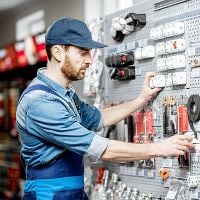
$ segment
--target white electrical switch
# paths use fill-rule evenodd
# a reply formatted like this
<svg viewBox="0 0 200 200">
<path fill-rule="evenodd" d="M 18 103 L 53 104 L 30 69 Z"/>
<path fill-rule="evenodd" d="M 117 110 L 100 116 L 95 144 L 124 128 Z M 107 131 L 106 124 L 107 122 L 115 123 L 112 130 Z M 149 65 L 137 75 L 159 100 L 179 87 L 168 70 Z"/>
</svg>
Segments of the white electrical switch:
<svg viewBox="0 0 200 200">
<path fill-rule="evenodd" d="M 142 48 L 137 48 L 135 51 L 135 59 L 138 60 L 142 59 Z"/>
<path fill-rule="evenodd" d="M 177 72 L 173 73 L 173 84 L 174 86 L 179 85 L 185 85 L 187 82 L 186 72 Z"/>
<path fill-rule="evenodd" d="M 155 50 L 154 46 L 146 46 L 142 48 L 142 58 L 150 58 L 155 57 Z"/>
<path fill-rule="evenodd" d="M 159 39 L 163 37 L 163 28 L 161 24 L 160 26 L 153 28 L 150 30 L 150 39 L 157 40 L 155 39 Z"/>
<path fill-rule="evenodd" d="M 150 79 L 150 83 L 149 83 L 151 88 L 160 87 L 165 87 L 165 75 L 157 75 L 155 76 Z"/>
<path fill-rule="evenodd" d="M 157 70 L 160 71 L 166 70 L 166 58 L 161 58 L 157 59 Z"/>
<path fill-rule="evenodd" d="M 186 65 L 186 60 L 185 55 L 176 55 L 178 56 L 174 56 L 176 61 L 176 65 L 175 68 L 184 68 Z"/>
<path fill-rule="evenodd" d="M 174 22 L 175 31 L 175 35 L 179 35 L 184 33 L 185 31 L 185 27 L 184 22 Z"/>
<path fill-rule="evenodd" d="M 157 43 L 156 48 L 156 52 L 158 55 L 163 54 L 165 54 L 166 44 L 165 42 L 159 42 L 161 43 Z"/>
<path fill-rule="evenodd" d="M 171 73 L 169 73 L 166 78 L 166 87 L 170 87 L 173 86 L 173 74 Z"/>
<path fill-rule="evenodd" d="M 172 40 L 166 41 L 166 52 L 169 53 L 184 51 L 186 48 L 186 43 L 185 39 L 175 39 L 177 40 Z"/>
</svg>

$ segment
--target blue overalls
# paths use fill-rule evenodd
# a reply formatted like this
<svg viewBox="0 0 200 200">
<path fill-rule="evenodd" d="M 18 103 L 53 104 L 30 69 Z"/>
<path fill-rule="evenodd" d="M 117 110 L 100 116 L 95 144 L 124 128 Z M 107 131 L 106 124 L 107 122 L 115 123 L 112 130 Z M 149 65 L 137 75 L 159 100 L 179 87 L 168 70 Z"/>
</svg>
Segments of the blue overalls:
<svg viewBox="0 0 200 200">
<path fill-rule="evenodd" d="M 57 158 L 56 158 L 48 164 L 36 167 L 26 166 L 26 180 L 24 188 L 24 193 L 23 200 L 88 200 L 88 198 L 84 191 L 84 173 L 83 160 L 83 156 L 79 154 L 72 151 L 66 150 L 66 151 Z M 21 100 L 24 95 L 31 91 L 36 90 L 43 90 L 47 92 L 51 93 L 57 94 L 49 88 L 43 85 L 38 84 L 31 87 L 25 90 L 20 99 Z"/>
<path fill-rule="evenodd" d="M 26 181 L 24 189 L 24 195 L 23 199 L 26 200 L 51 200 L 49 199 L 58 200 L 88 200 L 87 196 L 84 192 L 84 179 L 83 175 L 84 171 L 83 166 L 83 157 L 78 154 L 74 153 L 70 151 L 67 151 L 57 159 L 52 163 L 51 163 L 46 166 L 38 167 L 36 168 L 28 166 L 26 170 Z"/>
</svg>

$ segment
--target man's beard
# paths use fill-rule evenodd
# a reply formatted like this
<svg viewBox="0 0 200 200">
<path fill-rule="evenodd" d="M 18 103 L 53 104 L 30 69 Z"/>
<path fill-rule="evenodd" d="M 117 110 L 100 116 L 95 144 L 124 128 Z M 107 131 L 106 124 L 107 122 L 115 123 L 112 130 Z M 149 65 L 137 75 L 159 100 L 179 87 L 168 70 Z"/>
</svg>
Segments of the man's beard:
<svg viewBox="0 0 200 200">
<path fill-rule="evenodd" d="M 76 68 L 71 62 L 67 56 L 65 58 L 65 62 L 61 69 L 62 72 L 68 80 L 72 81 L 76 81 L 81 79 L 78 77 L 78 70 L 77 72 Z"/>
</svg>

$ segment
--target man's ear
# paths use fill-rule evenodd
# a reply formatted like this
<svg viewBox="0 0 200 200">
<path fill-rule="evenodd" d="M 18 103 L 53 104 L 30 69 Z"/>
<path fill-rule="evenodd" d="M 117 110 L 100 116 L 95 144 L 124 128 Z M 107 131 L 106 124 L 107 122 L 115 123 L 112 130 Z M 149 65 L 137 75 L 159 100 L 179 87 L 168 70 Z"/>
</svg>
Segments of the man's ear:
<svg viewBox="0 0 200 200">
<path fill-rule="evenodd" d="M 62 62 L 64 58 L 64 52 L 63 48 L 59 45 L 54 45 L 52 48 L 52 54 L 55 59 L 59 62 Z"/>
</svg>

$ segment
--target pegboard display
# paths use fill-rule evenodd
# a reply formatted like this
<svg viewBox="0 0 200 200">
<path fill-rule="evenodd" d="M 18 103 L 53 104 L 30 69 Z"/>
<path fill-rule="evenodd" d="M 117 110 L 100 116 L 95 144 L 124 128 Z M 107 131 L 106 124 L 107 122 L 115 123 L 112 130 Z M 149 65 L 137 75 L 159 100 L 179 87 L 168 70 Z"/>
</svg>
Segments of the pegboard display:
<svg viewBox="0 0 200 200">
<path fill-rule="evenodd" d="M 143 142 L 147 139 L 150 142 L 160 141 L 174 134 L 184 134 L 189 133 L 194 135 L 196 141 L 199 141 L 200 123 L 198 118 L 194 121 L 188 116 L 192 112 L 196 114 L 198 107 L 197 103 L 200 98 L 200 15 L 200 0 L 166 0 L 162 1 L 154 0 L 149 0 L 145 1 L 141 1 L 132 7 L 104 17 L 104 41 L 108 46 L 104 51 L 105 68 L 103 79 L 104 97 L 107 103 L 116 102 L 122 102 L 137 98 L 141 90 L 145 73 L 149 71 L 154 71 L 158 73 L 151 81 L 151 87 L 164 87 L 156 99 L 132 115 L 134 130 L 132 142 L 136 143 Z M 133 189 L 137 188 L 141 194 L 151 194 L 155 197 L 145 199 L 200 199 L 200 151 L 196 150 L 183 156 L 166 158 L 157 158 L 149 162 L 143 161 L 136 161 L 132 163 L 121 163 L 115 164 L 106 162 L 105 167 L 113 173 L 117 173 L 122 181 Z M 145 125 L 140 123 L 141 116 L 145 116 Z M 130 198 L 126 197 L 120 199 L 135 199 L 129 195 Z M 118 123 L 116 130 L 121 130 Z M 193 98 L 198 100 L 193 102 Z M 152 119 L 151 123 L 147 121 Z"/>
</svg>

